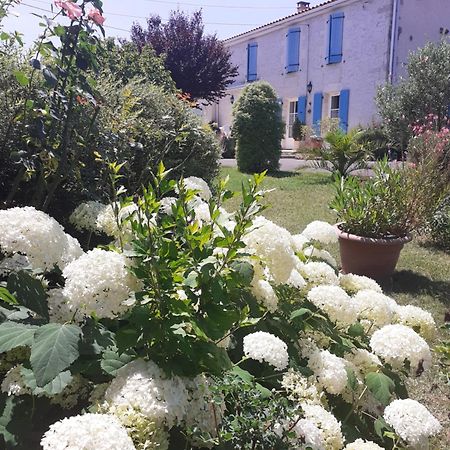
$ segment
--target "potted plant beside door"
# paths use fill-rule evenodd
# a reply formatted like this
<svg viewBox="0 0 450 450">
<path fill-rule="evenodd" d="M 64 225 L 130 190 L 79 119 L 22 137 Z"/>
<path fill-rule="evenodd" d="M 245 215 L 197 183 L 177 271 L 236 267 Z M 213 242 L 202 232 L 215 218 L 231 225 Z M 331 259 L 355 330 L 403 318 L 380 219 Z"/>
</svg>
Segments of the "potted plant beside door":
<svg viewBox="0 0 450 450">
<path fill-rule="evenodd" d="M 351 273 L 368 276 L 378 280 L 387 278 L 393 274 L 403 246 L 412 239 L 412 233 L 422 229 L 435 210 L 438 203 L 445 193 L 448 186 L 439 174 L 434 160 L 429 159 L 415 165 L 406 163 L 400 167 L 392 168 L 386 160 L 379 162 L 374 168 L 374 177 L 364 181 L 354 177 L 339 178 L 336 183 L 336 195 L 330 206 L 337 214 L 338 222 L 336 226 L 339 239 L 342 269 L 344 273 Z"/>
</svg>

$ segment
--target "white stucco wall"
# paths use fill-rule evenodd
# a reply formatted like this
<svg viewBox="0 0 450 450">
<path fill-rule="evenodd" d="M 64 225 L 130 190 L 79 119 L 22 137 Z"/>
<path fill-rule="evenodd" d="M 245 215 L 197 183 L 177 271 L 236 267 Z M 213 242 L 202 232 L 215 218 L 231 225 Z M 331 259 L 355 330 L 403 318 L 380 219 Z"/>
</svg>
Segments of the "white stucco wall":
<svg viewBox="0 0 450 450">
<path fill-rule="evenodd" d="M 397 42 L 395 58 L 395 67 L 394 78 L 396 81 L 400 77 L 406 75 L 405 66 L 408 60 L 408 54 L 412 51 L 424 46 L 428 41 L 437 42 L 443 37 L 439 29 L 450 30 L 450 0 L 399 0 L 399 12 Z M 446 36 L 450 36 L 450 32 Z"/>
<path fill-rule="evenodd" d="M 313 95 L 317 92 L 322 92 L 324 96 L 322 118 L 329 117 L 329 94 L 337 94 L 343 89 L 350 89 L 349 114 L 349 129 L 358 125 L 367 125 L 378 119 L 374 99 L 377 86 L 388 81 L 392 26 L 393 2 L 398 1 L 399 12 L 396 48 L 394 62 L 394 75 L 399 74 L 402 63 L 406 62 L 408 52 L 421 46 L 429 40 L 437 41 L 440 37 L 439 27 L 450 28 L 450 0 L 338 0 L 315 9 L 268 25 L 263 28 L 225 41 L 232 54 L 232 63 L 239 67 L 239 74 L 232 87 L 228 90 L 229 96 L 220 100 L 219 104 L 205 109 L 204 116 L 206 121 L 214 120 L 228 132 L 232 122 L 230 95 L 237 99 L 246 82 L 247 62 L 247 45 L 252 42 L 258 43 L 258 54 L 257 69 L 258 79 L 268 81 L 275 89 L 279 98 L 283 100 L 283 118 L 287 122 L 290 101 L 294 101 L 301 96 L 308 94 L 306 122 L 312 124 Z M 326 61 L 329 15 L 336 12 L 345 13 L 343 37 L 343 59 L 341 63 L 328 65 Z M 289 27 L 301 26 L 300 53 L 300 71 L 286 74 L 287 34 Z M 286 138 L 282 143 L 284 148 L 293 148 L 294 140 Z M 307 93 L 306 85 L 311 80 L 313 87 L 311 94 Z"/>
</svg>

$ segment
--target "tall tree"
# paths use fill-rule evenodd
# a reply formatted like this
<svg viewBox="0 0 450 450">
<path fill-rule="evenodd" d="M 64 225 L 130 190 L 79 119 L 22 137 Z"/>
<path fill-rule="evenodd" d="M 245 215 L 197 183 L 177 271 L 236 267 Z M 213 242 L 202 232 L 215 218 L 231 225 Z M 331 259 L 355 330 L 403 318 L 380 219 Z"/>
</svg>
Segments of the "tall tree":
<svg viewBox="0 0 450 450">
<path fill-rule="evenodd" d="M 203 100 L 210 103 L 224 96 L 226 87 L 231 84 L 233 79 L 238 73 L 237 67 L 233 66 L 230 60 L 230 53 L 216 35 L 205 35 L 201 11 L 194 12 L 191 17 L 180 11 L 172 11 L 168 22 L 163 24 L 159 16 L 153 16 L 147 19 L 147 29 L 143 29 L 139 24 L 134 24 L 131 33 L 131 40 L 142 50 L 147 44 L 152 46 L 157 55 L 165 54 L 165 66 L 170 72 L 177 86 L 183 93 L 188 94 L 194 100 Z"/>
</svg>

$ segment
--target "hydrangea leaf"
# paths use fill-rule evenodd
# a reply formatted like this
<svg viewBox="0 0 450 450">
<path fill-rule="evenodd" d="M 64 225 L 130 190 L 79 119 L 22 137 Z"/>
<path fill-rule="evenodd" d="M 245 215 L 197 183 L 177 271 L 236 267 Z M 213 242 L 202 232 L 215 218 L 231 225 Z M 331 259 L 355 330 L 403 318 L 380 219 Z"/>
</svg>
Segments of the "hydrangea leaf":
<svg viewBox="0 0 450 450">
<path fill-rule="evenodd" d="M 384 405 L 388 405 L 395 389 L 395 384 L 391 378 L 386 375 L 382 373 L 376 372 L 371 372 L 366 375 L 365 380 L 366 385 L 371 393 L 375 396 L 374 397 Z"/>
<path fill-rule="evenodd" d="M 51 381 L 43 387 L 38 387 L 35 376 L 32 370 L 24 367 L 22 367 L 21 372 L 26 386 L 30 388 L 34 395 L 39 395 L 46 394 L 51 396 L 56 395 L 62 392 L 67 385 L 72 381 L 73 377 L 70 371 L 64 371 L 59 374 Z"/>
<path fill-rule="evenodd" d="M 69 366 L 78 358 L 79 354 L 78 346 L 82 332 L 81 328 L 75 325 L 51 323 L 43 326 L 35 333 L 35 341 L 31 348 L 31 355 L 30 360 L 38 387 L 43 387 Z"/>
<path fill-rule="evenodd" d="M 25 271 L 21 271 L 17 273 L 13 273 L 8 277 L 7 288 L 10 293 L 14 295 L 20 305 L 25 306 L 45 319 L 49 320 L 49 314 L 47 304 L 47 295 L 40 281 L 35 279 Z"/>
<path fill-rule="evenodd" d="M 103 353 L 103 357 L 101 363 L 101 368 L 108 374 L 114 376 L 116 375 L 118 369 L 119 369 L 128 363 L 133 360 L 134 357 L 130 355 L 125 353 L 119 354 L 117 349 L 108 349 Z"/>
<path fill-rule="evenodd" d="M 34 340 L 34 336 L 38 328 L 37 326 L 27 325 L 8 321 L 0 324 L 0 353 L 5 352 L 17 347 L 24 346 L 32 346 Z"/>
</svg>

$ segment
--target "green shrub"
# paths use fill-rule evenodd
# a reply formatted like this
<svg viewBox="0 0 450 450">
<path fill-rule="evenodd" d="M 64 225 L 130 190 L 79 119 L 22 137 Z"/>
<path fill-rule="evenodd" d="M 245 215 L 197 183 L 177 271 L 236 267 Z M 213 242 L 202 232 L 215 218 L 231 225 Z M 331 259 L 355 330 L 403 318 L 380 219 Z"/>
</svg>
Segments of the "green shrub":
<svg viewBox="0 0 450 450">
<path fill-rule="evenodd" d="M 368 152 L 365 147 L 359 140 L 362 131 L 353 128 L 348 134 L 339 129 L 326 133 L 322 146 L 312 147 L 309 150 L 310 155 L 317 159 L 316 165 L 321 168 L 325 169 L 339 176 L 346 176 L 352 171 L 364 167 Z"/>
<path fill-rule="evenodd" d="M 297 118 L 295 118 L 292 128 L 292 136 L 295 141 L 299 141 L 303 139 L 304 137 L 304 124 Z"/>
<path fill-rule="evenodd" d="M 430 233 L 432 238 L 436 245 L 446 250 L 450 250 L 450 196 L 447 196 L 442 202 L 437 209 L 430 223 Z"/>
<path fill-rule="evenodd" d="M 279 169 L 279 160 L 281 156 L 281 141 L 284 131 L 284 125 L 281 118 L 280 106 L 273 88 L 267 82 L 256 82 L 246 87 L 237 101 L 233 109 L 233 136 L 236 140 L 236 148 L 238 169 L 243 172 L 257 172 L 265 170 L 273 171 Z"/>
</svg>

